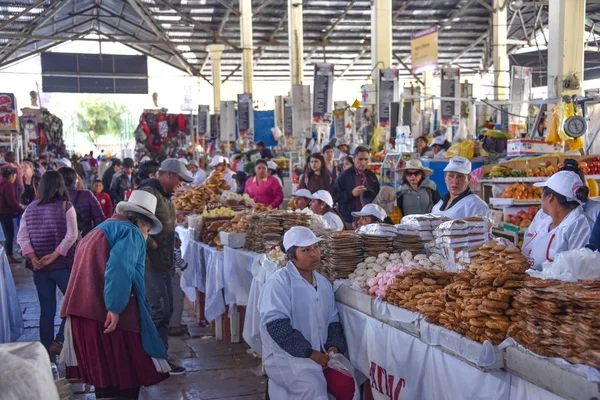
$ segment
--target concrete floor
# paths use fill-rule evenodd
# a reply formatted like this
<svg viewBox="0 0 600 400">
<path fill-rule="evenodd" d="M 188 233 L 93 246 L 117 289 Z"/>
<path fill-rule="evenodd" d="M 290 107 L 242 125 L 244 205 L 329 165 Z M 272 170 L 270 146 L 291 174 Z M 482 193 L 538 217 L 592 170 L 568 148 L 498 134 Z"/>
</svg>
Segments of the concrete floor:
<svg viewBox="0 0 600 400">
<path fill-rule="evenodd" d="M 266 378 L 261 371 L 260 360 L 249 354 L 247 344 L 228 344 L 216 341 L 210 328 L 204 328 L 197 325 L 188 303 L 182 319 L 188 326 L 188 333 L 180 337 L 171 337 L 169 341 L 169 356 L 174 363 L 187 369 L 186 374 L 172 377 L 158 385 L 142 389 L 139 399 L 168 400 L 206 400 L 210 399 L 233 400 L 261 400 L 265 398 Z M 35 287 L 33 283 L 32 272 L 24 268 L 24 264 L 11 266 L 21 305 L 26 330 L 18 340 L 22 342 L 39 340 L 39 304 Z M 72 387 L 75 394 L 74 398 L 80 400 L 94 400 L 93 388 L 86 391 L 85 385 L 74 383 Z M 58 315 L 61 306 L 59 302 L 55 324 L 56 331 L 60 323 Z"/>
</svg>

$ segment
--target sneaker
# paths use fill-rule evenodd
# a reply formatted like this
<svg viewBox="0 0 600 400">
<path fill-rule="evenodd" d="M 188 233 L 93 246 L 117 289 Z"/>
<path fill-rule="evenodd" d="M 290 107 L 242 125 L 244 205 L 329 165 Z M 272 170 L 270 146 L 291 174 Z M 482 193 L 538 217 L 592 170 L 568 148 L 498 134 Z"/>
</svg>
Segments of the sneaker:
<svg viewBox="0 0 600 400">
<path fill-rule="evenodd" d="M 180 375 L 185 373 L 186 371 L 186 369 L 182 367 L 178 366 L 177 366 L 169 361 L 167 361 L 171 369 L 172 370 L 168 373 L 171 375 Z"/>
<path fill-rule="evenodd" d="M 61 352 L 63 347 L 63 343 L 55 340 L 55 342 L 54 340 L 50 346 L 49 345 L 48 351 L 52 359 L 53 357 L 59 356 Z"/>
<path fill-rule="evenodd" d="M 186 328 L 182 326 L 178 326 L 180 327 L 170 327 L 169 330 L 169 336 L 181 336 L 185 334 L 186 332 Z"/>
</svg>

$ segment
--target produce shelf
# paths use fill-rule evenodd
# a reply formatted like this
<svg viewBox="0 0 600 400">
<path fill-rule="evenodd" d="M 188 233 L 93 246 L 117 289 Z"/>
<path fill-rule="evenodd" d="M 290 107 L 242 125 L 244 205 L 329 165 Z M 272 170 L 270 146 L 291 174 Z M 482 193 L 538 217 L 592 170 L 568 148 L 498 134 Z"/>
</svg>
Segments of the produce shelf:
<svg viewBox="0 0 600 400">
<path fill-rule="evenodd" d="M 499 184 L 506 183 L 531 183 L 542 182 L 546 181 L 549 177 L 507 177 L 505 178 L 485 178 L 479 181 L 482 183 L 495 183 Z M 600 175 L 586 175 L 586 179 L 600 180 Z"/>
<path fill-rule="evenodd" d="M 518 200 L 510 198 L 490 198 L 489 200 L 491 205 L 495 207 L 521 206 L 541 205 L 541 199 L 533 200 Z"/>
</svg>

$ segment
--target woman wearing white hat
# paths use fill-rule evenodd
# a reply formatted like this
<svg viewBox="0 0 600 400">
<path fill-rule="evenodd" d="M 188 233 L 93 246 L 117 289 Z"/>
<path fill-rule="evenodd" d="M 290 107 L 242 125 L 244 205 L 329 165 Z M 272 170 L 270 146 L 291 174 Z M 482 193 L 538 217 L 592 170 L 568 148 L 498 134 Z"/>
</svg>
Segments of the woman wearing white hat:
<svg viewBox="0 0 600 400">
<path fill-rule="evenodd" d="M 221 173 L 224 179 L 230 187 L 230 191 L 236 192 L 237 188 L 235 178 L 235 174 L 228 168 L 229 160 L 225 157 L 218 155 L 216 155 L 212 160 L 209 166 L 214 168 L 214 169 L 209 176 L 209 180 L 215 172 Z"/>
<path fill-rule="evenodd" d="M 286 254 L 289 260 L 286 266 L 273 274 L 264 285 L 259 298 L 258 307 L 261 319 L 260 333 L 262 344 L 263 366 L 269 378 L 268 390 L 270 399 L 303 400 L 328 400 L 328 390 L 337 400 L 348 400 L 359 397 L 357 388 L 353 379 L 326 367 L 332 353 L 346 353 L 347 346 L 339 318 L 331 283 L 316 271 L 319 267 L 321 259 L 319 243 L 322 239 L 317 238 L 311 230 L 305 227 L 292 227 L 284 236 L 281 248 Z"/>
<path fill-rule="evenodd" d="M 162 224 L 155 215 L 157 200 L 153 194 L 140 190 L 134 190 L 128 200 L 117 204 L 115 215 L 98 226 L 79 243 L 60 316 L 67 319 L 65 330 L 65 342 L 61 358 L 66 362 L 68 376 L 78 377 L 83 381 L 96 387 L 96 398 L 136 398 L 141 386 L 154 385 L 167 378 L 170 370 L 164 345 L 152 320 L 150 307 L 146 300 L 144 275 L 146 252 L 146 240 L 149 234 L 159 233 L 162 229 Z"/>
<path fill-rule="evenodd" d="M 445 137 L 443 136 L 438 136 L 433 139 L 431 147 L 434 155 L 433 159 L 446 159 L 445 154 L 448 147 L 449 149 L 449 144 Z"/>
<path fill-rule="evenodd" d="M 340 217 L 333 209 L 333 199 L 330 193 L 324 190 L 320 190 L 312 194 L 310 206 L 311 210 L 316 214 L 323 216 L 323 218 L 328 224 L 331 230 L 336 231 L 344 231 L 344 223 Z"/>
<path fill-rule="evenodd" d="M 397 193 L 396 198 L 397 204 L 400 209 L 403 216 L 415 214 L 425 214 L 430 213 L 433 207 L 441 198 L 440 194 L 435 183 L 427 178 L 433 174 L 432 170 L 423 166 L 420 160 L 408 160 L 404 167 L 396 170 L 403 173 L 401 184 Z"/>
<path fill-rule="evenodd" d="M 559 171 L 545 182 L 535 184 L 535 186 L 543 187 L 542 202 L 542 209 L 545 216 L 538 218 L 534 218 L 525 235 L 522 248 L 522 252 L 534 269 L 541 270 L 544 261 L 553 261 L 557 254 L 564 251 L 582 248 L 588 243 L 593 225 L 593 221 L 584 213 L 581 205 L 587 201 L 589 190 L 577 174 L 571 171 Z"/>
<path fill-rule="evenodd" d="M 301 210 L 305 209 L 309 206 L 312 199 L 312 196 L 309 190 L 305 189 L 298 189 L 297 191 L 291 194 L 293 198 L 295 210 Z"/>
<path fill-rule="evenodd" d="M 352 212 L 353 217 L 359 218 L 356 224 L 356 228 L 360 228 L 361 226 L 378 223 L 383 223 L 386 218 L 387 218 L 387 214 L 384 209 L 377 205 L 372 203 L 366 205 L 362 208 L 360 212 Z"/>
<path fill-rule="evenodd" d="M 488 217 L 490 212 L 488 205 L 480 198 L 476 195 L 472 193 L 469 187 L 471 167 L 471 162 L 467 159 L 463 157 L 455 157 L 450 160 L 448 164 L 444 169 L 445 182 L 449 192 L 433 207 L 431 213 L 453 219 L 461 219 L 474 216 Z"/>
<path fill-rule="evenodd" d="M 283 189 L 283 180 L 281 176 L 280 175 L 280 171 L 278 166 L 274 161 L 270 160 L 268 161 L 267 162 L 267 167 L 269 171 L 269 175 L 275 178 L 281 186 Z"/>
</svg>

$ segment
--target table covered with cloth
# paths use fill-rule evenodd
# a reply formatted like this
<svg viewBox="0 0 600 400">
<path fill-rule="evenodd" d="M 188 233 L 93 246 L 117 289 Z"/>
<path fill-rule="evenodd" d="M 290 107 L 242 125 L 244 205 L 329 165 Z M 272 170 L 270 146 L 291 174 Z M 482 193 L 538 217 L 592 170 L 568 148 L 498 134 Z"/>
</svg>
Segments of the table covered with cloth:
<svg viewBox="0 0 600 400">
<path fill-rule="evenodd" d="M 247 306 L 253 277 L 252 267 L 255 260 L 262 255 L 242 249 L 235 249 L 225 246 L 224 251 L 224 294 L 225 304 L 229 307 L 229 311 L 233 310 L 235 306 Z"/>
<path fill-rule="evenodd" d="M 15 342 L 23 332 L 24 326 L 19 299 L 8 260 L 4 248 L 0 247 L 0 343 Z"/>
</svg>

